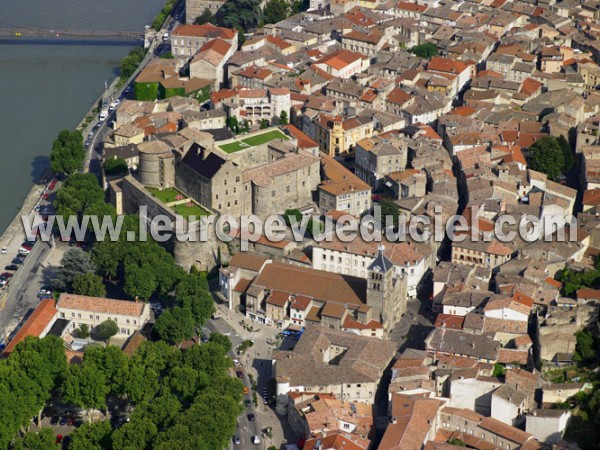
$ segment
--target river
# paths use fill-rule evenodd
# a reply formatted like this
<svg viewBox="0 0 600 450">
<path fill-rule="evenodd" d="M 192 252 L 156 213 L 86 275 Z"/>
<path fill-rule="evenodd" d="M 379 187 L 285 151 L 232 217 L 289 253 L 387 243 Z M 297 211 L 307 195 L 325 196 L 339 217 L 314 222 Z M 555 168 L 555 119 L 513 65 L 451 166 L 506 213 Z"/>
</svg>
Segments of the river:
<svg viewBox="0 0 600 450">
<path fill-rule="evenodd" d="M 0 40 L 0 234 L 4 231 L 19 209 L 30 188 L 48 163 L 51 145 L 59 131 L 65 128 L 74 128 L 103 90 L 105 80 L 114 79 L 121 58 L 129 52 L 133 44 L 89 45 L 58 44 L 54 41 L 22 42 L 8 42 Z M 165 0 L 0 0 L 0 26 L 20 26 L 58 29 L 142 31 L 145 25 L 150 24 Z"/>
</svg>

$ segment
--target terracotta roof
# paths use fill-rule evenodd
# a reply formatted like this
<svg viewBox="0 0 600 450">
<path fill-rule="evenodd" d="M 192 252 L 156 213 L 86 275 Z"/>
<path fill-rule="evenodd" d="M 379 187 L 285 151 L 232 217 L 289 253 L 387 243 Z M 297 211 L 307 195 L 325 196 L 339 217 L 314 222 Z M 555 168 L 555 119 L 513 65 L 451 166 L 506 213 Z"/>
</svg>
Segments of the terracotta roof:
<svg viewBox="0 0 600 450">
<path fill-rule="evenodd" d="M 32 314 L 29 317 L 3 351 L 2 355 L 6 356 L 14 350 L 15 346 L 29 336 L 40 337 L 41 333 L 46 329 L 55 318 L 57 311 L 54 299 L 43 299 L 36 307 Z"/>
<path fill-rule="evenodd" d="M 217 27 L 209 23 L 201 25 L 183 25 L 174 29 L 171 34 L 172 36 L 195 37 L 220 38 L 230 40 L 234 38 L 238 31 L 221 27 Z"/>
<path fill-rule="evenodd" d="M 244 252 L 239 252 L 232 257 L 230 261 L 230 267 L 237 267 L 254 271 L 258 272 L 267 259 L 254 253 Z"/>
<path fill-rule="evenodd" d="M 243 278 L 241 278 L 233 289 L 235 292 L 239 292 L 241 293 L 245 292 L 250 285 L 252 280 Z"/>
<path fill-rule="evenodd" d="M 594 188 L 596 189 L 586 190 L 583 195 L 583 204 L 585 205 L 592 206 L 596 206 L 600 205 L 600 188 Z"/>
<path fill-rule="evenodd" d="M 600 290 L 597 290 L 584 288 L 582 289 L 577 290 L 577 299 L 596 299 L 594 300 L 600 299 Z"/>
<path fill-rule="evenodd" d="M 344 433 L 337 433 L 333 434 L 330 434 L 324 437 L 313 438 L 306 441 L 303 448 L 305 450 L 318 450 L 324 448 L 334 450 L 367 450 L 370 446 L 370 441 L 357 436 L 351 435 Z M 320 443 L 321 447 L 317 447 L 318 443 Z"/>
<path fill-rule="evenodd" d="M 317 64 L 323 64 L 331 67 L 337 70 L 340 70 L 360 59 L 364 59 L 366 57 L 360 53 L 347 50 L 338 50 L 325 56 L 314 63 Z"/>
<path fill-rule="evenodd" d="M 307 135 L 292 124 L 290 124 L 283 127 L 285 129 L 290 133 L 290 135 L 296 139 L 298 143 L 298 147 L 302 149 L 312 148 L 319 147 L 319 145 Z"/>
<path fill-rule="evenodd" d="M 541 89 L 543 85 L 542 83 L 532 78 L 526 78 L 523 82 L 521 87 L 520 92 L 523 93 L 527 95 L 531 95 Z"/>
<path fill-rule="evenodd" d="M 344 321 L 342 328 L 347 329 L 368 330 L 379 329 L 384 328 L 380 322 L 373 320 L 365 324 L 357 321 L 353 319 L 349 316 L 347 316 Z"/>
<path fill-rule="evenodd" d="M 312 299 L 308 297 L 301 295 L 297 295 L 292 301 L 291 308 L 296 309 L 300 311 L 305 311 L 310 305 L 312 301 Z"/>
<path fill-rule="evenodd" d="M 412 98 L 410 94 L 400 88 L 396 88 L 390 92 L 386 97 L 386 101 L 390 103 L 402 106 L 409 100 Z"/>
<path fill-rule="evenodd" d="M 339 195 L 353 192 L 357 192 L 371 190 L 371 186 L 367 184 L 343 166 L 332 157 L 321 152 L 320 156 L 322 169 L 325 175 L 326 180 L 318 188 L 325 191 L 333 195 Z"/>
<path fill-rule="evenodd" d="M 333 301 L 351 306 L 357 307 L 366 302 L 366 280 L 359 278 L 353 277 L 276 262 L 267 265 L 254 281 L 253 285 L 284 292 L 294 295 L 302 295 L 323 301 Z"/>
<path fill-rule="evenodd" d="M 466 63 L 448 58 L 433 56 L 427 65 L 427 69 L 430 70 L 448 73 L 456 74 L 460 74 L 469 67 Z"/>
<path fill-rule="evenodd" d="M 449 329 L 462 330 L 465 318 L 462 316 L 458 316 L 447 314 L 441 314 L 440 312 L 437 316 L 434 326 L 436 327 L 449 328 Z"/>
<path fill-rule="evenodd" d="M 218 38 L 205 43 L 193 57 L 191 63 L 203 60 L 210 63 L 211 65 L 216 66 L 223 61 L 226 54 L 231 50 L 232 44 L 222 39 Z"/>
<path fill-rule="evenodd" d="M 267 297 L 266 302 L 269 304 L 271 304 L 282 308 L 288 303 L 290 299 L 290 295 L 286 293 L 279 291 L 274 291 Z"/>
<path fill-rule="evenodd" d="M 79 295 L 74 294 L 62 293 L 59 298 L 56 306 L 58 310 L 63 308 L 87 311 L 109 314 L 133 316 L 141 316 L 146 304 L 142 302 L 129 301 Z"/>
</svg>

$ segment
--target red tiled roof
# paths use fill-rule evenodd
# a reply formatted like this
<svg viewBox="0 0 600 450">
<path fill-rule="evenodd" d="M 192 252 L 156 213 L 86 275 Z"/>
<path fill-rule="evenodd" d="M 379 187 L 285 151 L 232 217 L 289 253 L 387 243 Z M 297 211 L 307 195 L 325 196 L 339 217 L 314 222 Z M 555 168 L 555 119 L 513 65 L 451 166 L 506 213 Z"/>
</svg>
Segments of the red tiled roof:
<svg viewBox="0 0 600 450">
<path fill-rule="evenodd" d="M 298 143 L 298 147 L 303 149 L 310 148 L 318 147 L 318 143 L 317 143 L 299 129 L 293 125 L 290 124 L 283 127 L 296 139 Z"/>
<path fill-rule="evenodd" d="M 228 39 L 229 40 L 233 39 L 237 33 L 237 30 L 230 29 L 221 27 L 217 27 L 209 23 L 201 25 L 183 25 L 176 28 L 172 31 L 172 36 L 182 36 L 203 37 Z"/>
<path fill-rule="evenodd" d="M 440 327 L 458 330 L 462 330 L 465 318 L 464 316 L 459 316 L 447 314 L 438 314 L 435 322 L 434 326 L 440 328 Z"/>
<path fill-rule="evenodd" d="M 33 312 L 16 334 L 4 350 L 2 354 L 4 356 L 8 356 L 13 351 L 15 346 L 29 336 L 39 337 L 42 333 L 54 319 L 57 312 L 54 299 L 42 299 Z"/>
</svg>

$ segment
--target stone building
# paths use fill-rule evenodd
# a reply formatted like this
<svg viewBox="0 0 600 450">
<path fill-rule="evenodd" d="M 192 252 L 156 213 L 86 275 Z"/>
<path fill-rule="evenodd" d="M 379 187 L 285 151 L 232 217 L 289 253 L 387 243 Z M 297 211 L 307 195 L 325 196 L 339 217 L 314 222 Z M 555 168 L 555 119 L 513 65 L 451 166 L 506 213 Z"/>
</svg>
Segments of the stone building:
<svg viewBox="0 0 600 450">
<path fill-rule="evenodd" d="M 319 143 L 321 150 L 331 156 L 338 156 L 354 152 L 356 144 L 361 140 L 372 136 L 374 127 L 373 120 L 367 117 L 356 117 L 346 118 L 340 115 L 332 116 L 327 114 L 321 113 L 314 122 L 314 133 L 310 134 L 313 130 L 303 129 L 309 136 Z"/>
<path fill-rule="evenodd" d="M 221 27 L 217 27 L 209 23 L 201 25 L 183 25 L 175 28 L 171 34 L 171 42 L 172 52 L 175 57 L 185 59 L 189 59 L 194 55 L 209 41 L 216 39 L 221 39 L 231 44 L 234 49 L 237 49 L 238 37 L 238 31 Z"/>
<path fill-rule="evenodd" d="M 316 326 L 308 326 L 293 351 L 277 351 L 273 353 L 275 378 L 277 382 L 277 402 L 287 403 L 287 394 L 291 392 L 318 392 L 332 394 L 335 398 L 345 401 L 357 401 L 373 404 L 380 380 L 396 352 L 396 345 L 392 343 Z"/>
<path fill-rule="evenodd" d="M 354 216 L 359 217 L 365 212 L 371 209 L 372 204 L 371 191 L 370 186 L 366 184 L 332 157 L 321 152 L 321 167 L 323 174 L 323 182 L 319 187 L 319 206 L 322 212 L 336 211 Z"/>
<path fill-rule="evenodd" d="M 161 188 L 165 188 L 172 187 L 175 183 L 175 165 L 174 156 L 170 148 L 165 142 L 157 140 L 152 140 L 143 142 L 138 145 L 139 159 L 139 174 L 140 182 L 147 186 Z"/>
<path fill-rule="evenodd" d="M 214 16 L 220 8 L 227 0 L 185 0 L 185 22 L 188 24 L 193 24 L 196 18 L 201 15 L 204 11 L 208 9 Z"/>
<path fill-rule="evenodd" d="M 360 178 L 376 189 L 382 189 L 384 176 L 394 172 L 404 171 L 407 165 L 408 153 L 408 147 L 405 141 L 398 139 L 384 139 L 373 137 L 362 139 L 356 145 L 355 150 L 356 160 L 355 158 L 356 173 Z"/>
</svg>

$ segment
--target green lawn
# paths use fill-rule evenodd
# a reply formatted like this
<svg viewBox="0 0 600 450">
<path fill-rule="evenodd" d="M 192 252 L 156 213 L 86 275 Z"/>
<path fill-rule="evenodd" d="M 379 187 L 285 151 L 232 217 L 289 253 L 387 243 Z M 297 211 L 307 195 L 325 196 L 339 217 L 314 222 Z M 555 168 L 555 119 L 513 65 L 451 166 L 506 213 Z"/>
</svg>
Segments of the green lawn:
<svg viewBox="0 0 600 450">
<path fill-rule="evenodd" d="M 271 131 L 253 136 L 244 139 L 220 146 L 222 150 L 228 153 L 232 153 L 247 148 L 263 144 L 271 141 L 277 139 L 281 139 L 288 140 L 287 136 L 281 132 L 277 130 L 271 130 Z"/>
<path fill-rule="evenodd" d="M 176 201 L 178 195 L 182 195 L 180 192 L 173 188 L 169 188 L 162 190 L 155 188 L 148 187 L 147 189 L 154 197 L 158 198 L 161 202 L 166 203 L 170 203 Z"/>
<path fill-rule="evenodd" d="M 208 215 L 207 211 L 201 207 L 195 204 L 192 206 L 186 206 L 186 204 L 179 204 L 181 205 L 176 205 L 171 208 L 179 215 L 187 219 L 191 215 L 198 217 Z"/>
<path fill-rule="evenodd" d="M 231 142 L 231 143 L 220 146 L 221 149 L 227 153 L 233 153 L 248 147 L 247 145 L 243 145 L 240 141 L 234 141 L 236 142 Z"/>
</svg>

